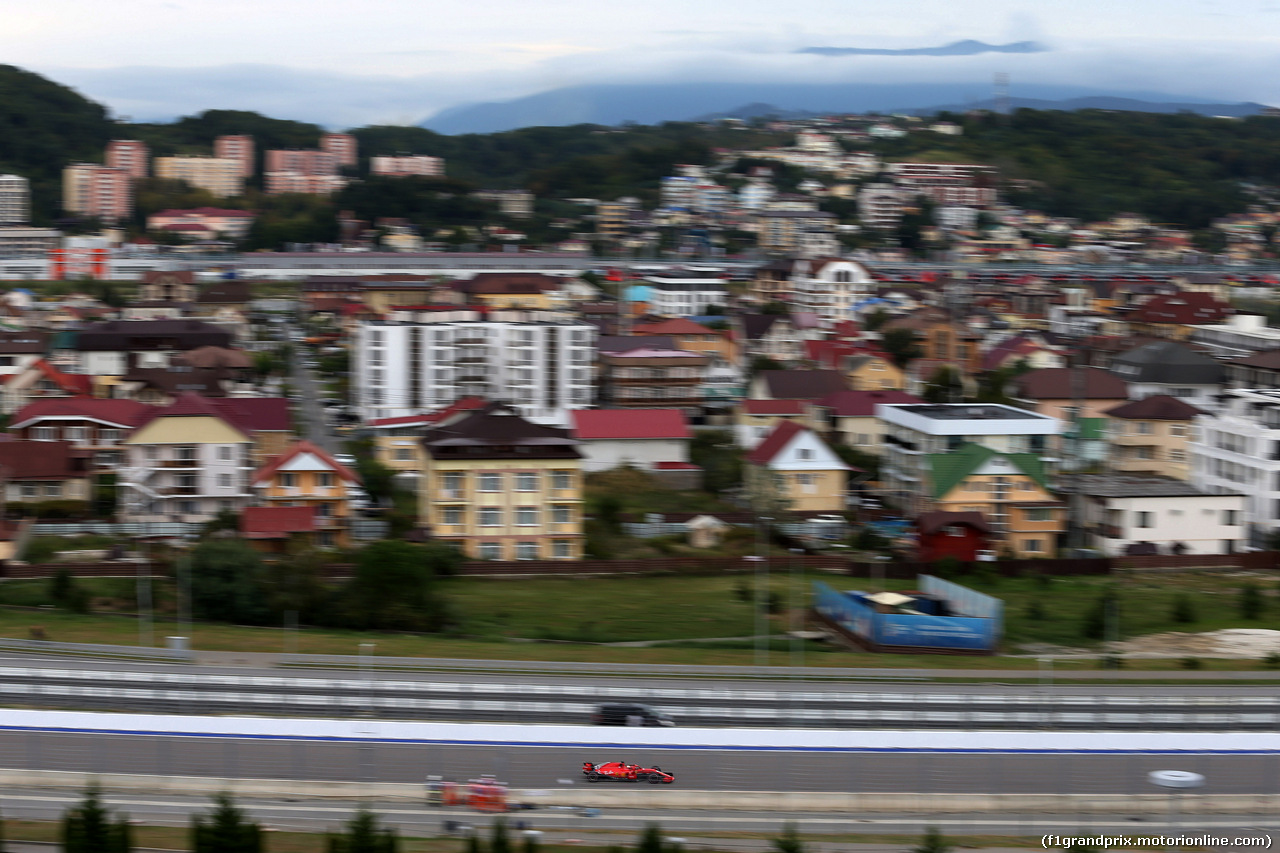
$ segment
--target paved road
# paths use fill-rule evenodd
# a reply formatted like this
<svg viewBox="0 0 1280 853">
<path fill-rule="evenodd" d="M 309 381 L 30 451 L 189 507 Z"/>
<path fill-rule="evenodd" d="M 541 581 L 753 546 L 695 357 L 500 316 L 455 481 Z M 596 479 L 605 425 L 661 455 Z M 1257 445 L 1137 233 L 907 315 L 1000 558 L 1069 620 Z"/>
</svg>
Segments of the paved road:
<svg viewBox="0 0 1280 853">
<path fill-rule="evenodd" d="M 634 748 L 617 755 L 602 755 L 599 748 L 365 743 L 0 731 L 0 754 L 5 768 L 93 773 L 130 773 L 180 776 L 417 783 L 431 774 L 462 780 L 489 772 L 519 788 L 561 787 L 560 779 L 579 781 L 582 762 L 616 760 L 655 764 L 676 775 L 678 787 L 693 790 L 835 791 L 914 794 L 969 793 L 1125 794 L 1151 791 L 1145 777 L 1148 771 L 1174 769 L 1202 773 L 1209 781 L 1209 792 L 1220 794 L 1275 792 L 1280 789 L 1280 755 L 983 755 L 936 753 L 835 753 L 728 750 L 698 751 Z M 368 722 L 369 734 L 376 737 L 377 722 Z"/>
<path fill-rule="evenodd" d="M 302 362 L 310 356 L 301 339 L 302 332 L 294 326 L 287 326 L 286 335 L 293 344 L 293 355 L 291 365 L 291 381 L 293 388 L 293 398 L 305 437 L 329 453 L 339 452 L 338 442 L 325 417 L 325 409 L 318 401 L 323 397 L 322 388 L 313 371 L 302 366 Z"/>
</svg>

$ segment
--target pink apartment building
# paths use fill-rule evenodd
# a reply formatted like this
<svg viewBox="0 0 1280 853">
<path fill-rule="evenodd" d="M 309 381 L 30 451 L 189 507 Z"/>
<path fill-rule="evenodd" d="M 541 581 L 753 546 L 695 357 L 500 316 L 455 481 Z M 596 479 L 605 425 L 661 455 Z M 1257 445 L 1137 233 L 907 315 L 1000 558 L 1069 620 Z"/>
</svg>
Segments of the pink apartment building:
<svg viewBox="0 0 1280 853">
<path fill-rule="evenodd" d="M 404 156 L 375 156 L 370 159 L 370 173 L 377 175 L 398 177 L 413 176 L 442 176 L 444 172 L 444 162 L 442 158 L 422 155 L 408 155 Z"/>
<path fill-rule="evenodd" d="M 320 141 L 320 149 L 334 155 L 340 166 L 355 166 L 357 162 L 358 147 L 356 138 L 350 134 L 340 133 L 324 133 Z"/>
<path fill-rule="evenodd" d="M 67 212 L 96 217 L 109 221 L 118 221 L 130 217 L 133 207 L 132 176 L 123 169 L 91 163 L 73 163 L 65 168 L 63 174 L 63 207 Z"/>
<path fill-rule="evenodd" d="M 225 135 L 216 138 L 214 144 L 214 157 L 221 159 L 230 159 L 238 161 L 241 165 L 240 177 L 252 177 L 255 171 L 255 147 L 253 137 L 245 135 Z"/>
<path fill-rule="evenodd" d="M 106 147 L 105 160 L 107 166 L 125 171 L 134 179 L 143 179 L 149 176 L 149 148 L 144 142 L 137 140 L 111 140 Z"/>
</svg>

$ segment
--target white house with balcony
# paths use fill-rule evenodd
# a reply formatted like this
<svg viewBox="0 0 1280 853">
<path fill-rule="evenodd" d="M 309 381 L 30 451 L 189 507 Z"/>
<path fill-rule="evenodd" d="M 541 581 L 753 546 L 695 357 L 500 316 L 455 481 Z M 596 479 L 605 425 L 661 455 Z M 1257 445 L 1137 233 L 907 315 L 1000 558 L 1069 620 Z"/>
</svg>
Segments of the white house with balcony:
<svg viewBox="0 0 1280 853">
<path fill-rule="evenodd" d="M 1248 525 L 1249 547 L 1266 548 L 1270 539 L 1280 528 L 1280 389 L 1239 389 L 1226 392 L 1216 414 L 1201 415 L 1195 419 L 1196 438 L 1188 445 L 1192 459 L 1191 483 L 1211 494 L 1246 494 L 1245 518 Z"/>
</svg>

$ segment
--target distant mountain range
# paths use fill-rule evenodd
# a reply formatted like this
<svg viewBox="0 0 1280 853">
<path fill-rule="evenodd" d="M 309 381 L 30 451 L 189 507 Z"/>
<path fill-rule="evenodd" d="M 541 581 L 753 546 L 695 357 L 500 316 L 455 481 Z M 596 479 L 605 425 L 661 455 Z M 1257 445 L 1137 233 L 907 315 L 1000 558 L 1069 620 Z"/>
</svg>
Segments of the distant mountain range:
<svg viewBox="0 0 1280 853">
<path fill-rule="evenodd" d="M 961 40 L 946 45 L 931 47 L 898 49 L 845 47 L 810 47 L 799 49 L 796 53 L 836 56 L 866 55 L 887 56 L 955 56 L 974 55 L 986 53 L 1031 53 L 1044 52 L 1049 49 L 1034 41 L 1023 41 L 1000 45 L 993 45 L 974 40 Z"/>
<path fill-rule="evenodd" d="M 895 112 L 916 114 L 994 107 L 988 84 L 972 83 L 914 84 L 746 84 L 686 83 L 676 84 L 587 85 L 561 88 L 505 102 L 468 104 L 446 109 L 421 124 L 442 134 L 491 133 L 523 127 L 592 124 L 615 126 L 630 122 L 644 124 L 726 117 L 750 118 L 772 115 L 792 118 L 835 113 Z M 1186 111 L 1207 115 L 1243 116 L 1257 113 L 1263 105 L 1252 103 L 1202 103 L 1186 97 L 1156 92 L 1106 92 L 1072 86 L 1027 84 L 1018 86 L 1019 97 L 1010 99 L 1011 107 L 1072 110 L 1089 108 L 1168 113 Z"/>
</svg>

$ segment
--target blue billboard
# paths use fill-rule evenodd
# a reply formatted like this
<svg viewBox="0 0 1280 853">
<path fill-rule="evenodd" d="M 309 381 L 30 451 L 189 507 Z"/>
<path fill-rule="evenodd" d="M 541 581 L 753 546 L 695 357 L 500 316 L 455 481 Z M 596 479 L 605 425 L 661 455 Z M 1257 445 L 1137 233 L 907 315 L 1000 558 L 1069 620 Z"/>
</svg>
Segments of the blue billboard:
<svg viewBox="0 0 1280 853">
<path fill-rule="evenodd" d="M 930 599 L 922 599 L 921 603 L 931 602 L 933 597 L 946 599 L 949 610 L 960 615 L 944 616 L 921 613 L 884 613 L 861 591 L 839 592 L 820 580 L 814 583 L 815 609 L 825 618 L 871 645 L 909 648 L 993 652 L 1001 639 L 1003 601 L 930 576 L 921 576 L 921 588 Z M 937 610 L 932 606 L 920 609 Z"/>
</svg>

